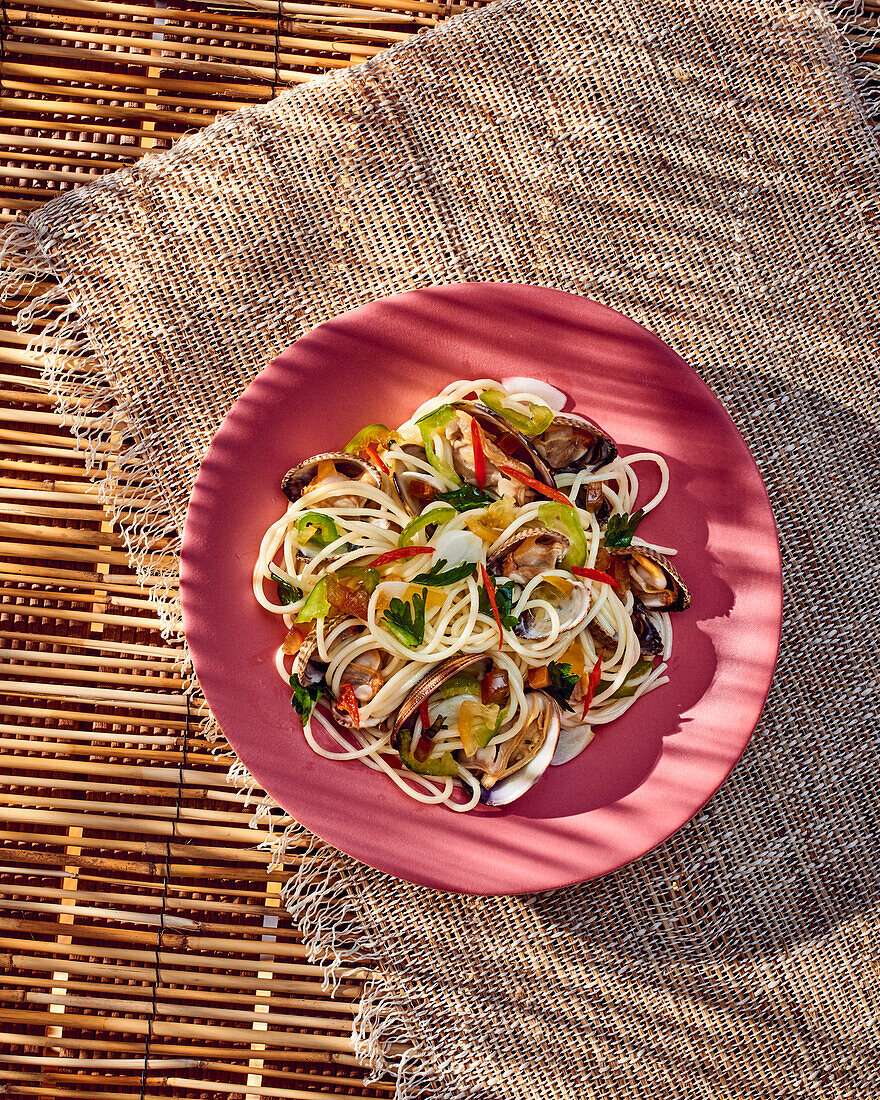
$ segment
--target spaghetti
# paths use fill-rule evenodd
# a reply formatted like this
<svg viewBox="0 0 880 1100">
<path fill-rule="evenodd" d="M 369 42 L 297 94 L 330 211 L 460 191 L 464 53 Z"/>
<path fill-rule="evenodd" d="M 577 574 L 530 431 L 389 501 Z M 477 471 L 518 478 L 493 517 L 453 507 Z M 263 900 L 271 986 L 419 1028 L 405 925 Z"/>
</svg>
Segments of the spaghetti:
<svg viewBox="0 0 880 1100">
<path fill-rule="evenodd" d="M 668 488 L 668 468 L 657 453 L 619 454 L 613 441 L 588 420 L 561 412 L 564 395 L 539 382 L 457 381 L 423 404 L 394 432 L 378 424 L 360 431 L 344 452 L 316 457 L 290 471 L 284 482 L 289 508 L 265 533 L 253 574 L 254 594 L 263 607 L 282 618 L 289 631 L 275 658 L 278 672 L 291 685 L 306 740 L 316 754 L 332 760 L 355 760 L 384 774 L 414 799 L 464 813 L 482 802 L 501 805 L 527 790 L 549 764 L 569 761 L 589 743 L 597 726 L 613 722 L 645 694 L 664 684 L 673 635 L 668 612 L 686 609 L 690 594 L 666 556 L 676 551 L 632 540 L 639 521 L 662 502 Z M 660 468 L 660 488 L 638 511 L 638 467 L 646 462 Z"/>
</svg>

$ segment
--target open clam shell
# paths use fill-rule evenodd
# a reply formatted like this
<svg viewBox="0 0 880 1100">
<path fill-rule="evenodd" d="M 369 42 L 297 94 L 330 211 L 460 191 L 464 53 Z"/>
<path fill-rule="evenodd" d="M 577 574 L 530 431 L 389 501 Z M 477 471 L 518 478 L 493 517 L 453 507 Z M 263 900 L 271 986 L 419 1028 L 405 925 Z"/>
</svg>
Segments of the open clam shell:
<svg viewBox="0 0 880 1100">
<path fill-rule="evenodd" d="M 545 572 L 556 567 L 570 548 L 570 541 L 566 536 L 541 526 L 533 526 L 521 529 L 494 550 L 487 560 L 488 571 L 495 576 L 503 576 L 524 583 Z"/>
<path fill-rule="evenodd" d="M 406 511 L 413 517 L 419 516 L 440 490 L 428 475 L 418 470 L 397 470 L 396 463 L 392 473 L 392 481 L 398 496 Z M 413 444 L 406 444 L 398 448 L 406 454 L 426 460 L 424 448 Z"/>
<path fill-rule="evenodd" d="M 530 712 L 529 719 L 518 737 L 498 748 L 504 750 L 504 756 L 498 761 L 498 775 L 490 774 L 482 780 L 481 803 L 491 807 L 500 807 L 509 804 L 526 793 L 545 772 L 555 754 L 560 733 L 560 715 L 557 703 L 544 693 L 538 692 L 527 695 Z"/>
<path fill-rule="evenodd" d="M 547 601 L 555 608 L 559 617 L 559 632 L 574 630 L 581 625 L 589 613 L 591 601 L 591 595 L 589 587 L 579 580 L 565 580 L 558 588 L 554 582 L 557 578 L 551 578 L 533 592 L 533 596 Z M 544 614 L 535 615 L 528 607 L 520 617 L 515 633 L 520 637 L 529 640 L 540 640 L 549 636 L 550 630 L 550 618 Z"/>
<path fill-rule="evenodd" d="M 436 689 L 453 676 L 462 671 L 473 666 L 490 660 L 487 654 L 464 654 L 450 658 L 433 667 L 413 689 L 398 711 L 394 724 L 392 733 L 394 737 L 406 723 L 418 710 L 421 705 Z"/>
<path fill-rule="evenodd" d="M 473 417 L 494 442 L 506 437 L 516 443 L 516 447 L 511 449 L 510 457 L 524 463 L 533 472 L 536 479 L 550 486 L 555 487 L 552 470 L 527 437 L 515 429 L 511 423 L 479 402 L 457 402 L 455 407 Z"/>
<path fill-rule="evenodd" d="M 651 612 L 677 612 L 686 610 L 691 604 L 691 594 L 683 579 L 673 564 L 663 555 L 649 547 L 638 543 L 625 548 L 608 550 L 613 556 L 625 558 L 627 562 L 631 589 L 642 607 Z"/>
<path fill-rule="evenodd" d="M 585 468 L 594 471 L 611 462 L 617 457 L 618 451 L 615 441 L 599 426 L 584 418 L 571 413 L 556 413 L 552 422 L 544 432 L 530 440 L 530 445 L 551 471 L 578 471 Z"/>
<path fill-rule="evenodd" d="M 365 479 L 378 488 L 381 484 L 381 475 L 373 465 L 356 456 L 342 452 L 330 452 L 314 456 L 288 471 L 281 483 L 282 490 L 289 500 L 295 501 L 302 496 L 307 486 L 317 476 L 320 462 L 330 462 L 334 464 L 339 481 L 349 479 L 356 483 L 358 480 Z M 352 495 L 358 495 L 355 483 Z"/>
</svg>

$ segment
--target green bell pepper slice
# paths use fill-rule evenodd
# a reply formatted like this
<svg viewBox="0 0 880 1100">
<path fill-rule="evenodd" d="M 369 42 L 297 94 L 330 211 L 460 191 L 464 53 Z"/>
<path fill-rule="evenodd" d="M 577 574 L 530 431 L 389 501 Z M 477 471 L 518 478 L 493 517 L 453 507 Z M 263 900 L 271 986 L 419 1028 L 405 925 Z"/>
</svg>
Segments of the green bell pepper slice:
<svg viewBox="0 0 880 1100">
<path fill-rule="evenodd" d="M 307 512 L 297 520 L 296 527 L 298 534 L 307 536 L 305 541 L 313 543 L 323 548 L 339 538 L 340 534 L 333 519 L 327 515 L 317 512 Z"/>
<path fill-rule="evenodd" d="M 432 693 L 443 699 L 447 699 L 459 695 L 468 695 L 480 698 L 480 680 L 476 674 L 465 671 L 456 674 L 449 678 Z"/>
<path fill-rule="evenodd" d="M 528 403 L 529 412 L 528 416 L 509 408 L 506 403 L 507 395 L 499 390 L 488 390 L 479 393 L 479 399 L 485 406 L 505 419 L 519 432 L 528 436 L 540 435 L 552 423 L 554 416 L 553 410 L 544 405 L 531 402 Z"/>
<path fill-rule="evenodd" d="M 461 484 L 460 479 L 452 467 L 442 461 L 436 451 L 433 437 L 434 433 L 445 427 L 455 417 L 455 409 L 450 405 L 444 405 L 416 421 L 416 425 L 420 432 L 428 461 L 440 474 L 457 486 Z"/>
<path fill-rule="evenodd" d="M 350 454 L 361 454 L 367 446 L 372 446 L 376 449 L 380 448 L 387 449 L 391 441 L 399 440 L 398 434 L 383 424 L 377 423 L 361 429 L 345 447 L 344 452 Z"/>
<path fill-rule="evenodd" d="M 404 728 L 399 731 L 397 750 L 402 764 L 411 771 L 424 775 L 447 777 L 457 777 L 459 773 L 458 766 L 452 754 L 448 751 L 444 752 L 439 758 L 429 758 L 423 762 L 416 759 L 411 751 L 412 739 L 412 731 Z"/>
<path fill-rule="evenodd" d="M 366 567 L 351 565 L 340 568 L 336 571 L 335 575 L 340 578 L 351 578 L 357 580 L 366 591 L 368 595 L 372 594 L 379 582 L 380 578 L 380 574 L 378 570 L 370 567 Z"/>
<path fill-rule="evenodd" d="M 296 619 L 295 623 L 303 623 L 325 617 L 330 612 L 331 606 L 326 595 L 327 578 L 323 577 L 319 581 L 307 598 Z"/>
<path fill-rule="evenodd" d="M 447 522 L 455 516 L 455 509 L 449 506 L 439 506 L 437 507 L 429 507 L 427 511 L 416 517 L 404 527 L 399 536 L 397 544 L 399 548 L 413 545 L 414 536 L 432 524 L 439 524 Z"/>
<path fill-rule="evenodd" d="M 549 502 L 538 507 L 538 518 L 549 528 L 559 531 L 570 539 L 570 547 L 561 564 L 567 568 L 584 567 L 588 554 L 587 541 L 576 509 L 553 502 Z"/>
<path fill-rule="evenodd" d="M 627 675 L 622 685 L 610 696 L 608 701 L 615 699 L 630 697 L 634 695 L 638 685 L 631 681 L 640 680 L 647 671 L 653 667 L 653 660 L 649 659 L 640 659 L 632 668 Z"/>
</svg>

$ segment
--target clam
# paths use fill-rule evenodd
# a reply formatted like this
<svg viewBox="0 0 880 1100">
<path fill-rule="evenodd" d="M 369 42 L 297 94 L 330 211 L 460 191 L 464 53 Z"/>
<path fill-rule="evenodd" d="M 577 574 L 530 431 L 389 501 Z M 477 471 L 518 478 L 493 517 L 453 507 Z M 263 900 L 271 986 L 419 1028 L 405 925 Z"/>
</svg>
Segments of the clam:
<svg viewBox="0 0 880 1100">
<path fill-rule="evenodd" d="M 509 455 L 496 446 L 490 434 L 484 430 L 481 437 L 484 460 L 484 487 L 498 495 L 506 493 L 512 496 L 516 504 L 520 506 L 536 498 L 538 494 L 526 485 L 502 472 L 499 467 L 506 466 L 515 470 L 527 478 L 535 478 L 535 471 L 531 466 Z M 470 415 L 461 409 L 456 409 L 455 414 L 443 430 L 446 439 L 451 449 L 452 463 L 456 473 L 466 481 L 473 484 L 477 482 Z"/>
<path fill-rule="evenodd" d="M 429 476 L 417 470 L 399 470 L 395 468 L 392 473 L 392 480 L 398 495 L 406 510 L 413 517 L 419 516 L 426 506 L 436 497 L 439 487 Z M 409 456 L 426 460 L 426 455 L 423 447 L 413 444 L 405 444 L 397 448 Z"/>
<path fill-rule="evenodd" d="M 527 437 L 514 428 L 512 424 L 480 402 L 458 402 L 456 407 L 475 419 L 483 430 L 484 440 L 488 438 L 492 448 L 500 452 L 499 463 L 527 466 L 530 474 L 549 486 L 555 486 L 552 470 Z M 503 442 L 505 447 L 498 447 L 498 442 Z M 515 460 L 512 464 L 510 458 Z"/>
<path fill-rule="evenodd" d="M 573 413 L 557 413 L 547 429 L 529 442 L 531 446 L 552 471 L 578 471 L 585 468 L 594 471 L 613 461 L 618 453 L 615 441 L 597 425 Z"/>
<path fill-rule="evenodd" d="M 626 580 L 639 604 L 648 611 L 674 612 L 686 610 L 690 606 L 691 595 L 683 579 L 671 562 L 662 554 L 644 545 L 635 544 L 625 548 L 608 550 L 612 557 L 625 559 L 627 567 Z"/>
<path fill-rule="evenodd" d="M 464 654 L 450 658 L 433 667 L 413 689 L 398 711 L 393 728 L 393 737 L 395 737 L 408 720 L 418 711 L 420 706 L 439 687 L 453 676 L 473 666 L 488 661 L 486 654 Z"/>
<path fill-rule="evenodd" d="M 323 680 L 327 665 L 319 661 L 313 661 L 312 657 L 317 647 L 318 640 L 316 629 L 313 629 L 303 642 L 296 654 L 293 662 L 291 674 L 305 687 Z"/>
<path fill-rule="evenodd" d="M 570 540 L 562 534 L 538 526 L 521 529 L 498 547 L 487 559 L 488 571 L 496 576 L 503 576 L 521 583 L 525 583 L 551 569 L 555 568 L 569 550 Z"/>
<path fill-rule="evenodd" d="M 282 490 L 289 500 L 295 501 L 308 491 L 317 487 L 352 482 L 352 496 L 338 496 L 333 502 L 339 506 L 356 506 L 364 500 L 356 491 L 356 482 L 364 482 L 379 487 L 381 483 L 380 473 L 374 466 L 357 456 L 340 452 L 331 452 L 314 456 L 288 471 L 281 483 Z"/>
<path fill-rule="evenodd" d="M 474 755 L 473 762 L 483 768 L 481 802 L 490 807 L 499 807 L 509 804 L 527 792 L 547 769 L 556 751 L 560 732 L 560 716 L 557 704 L 548 695 L 538 692 L 525 696 L 529 707 L 529 716 L 520 733 L 506 742 L 491 744 Z"/>
<path fill-rule="evenodd" d="M 539 585 L 532 591 L 532 597 L 546 601 L 554 607 L 559 617 L 559 632 L 577 629 L 589 613 L 591 597 L 590 589 L 580 581 L 563 579 L 554 577 Z M 549 636 L 550 630 L 550 620 L 540 607 L 534 610 L 527 608 L 522 614 L 515 629 L 517 636 L 530 640 L 540 640 Z"/>
<path fill-rule="evenodd" d="M 557 746 L 551 761 L 552 766 L 560 766 L 576 758 L 593 740 L 595 733 L 594 729 L 591 725 L 583 723 L 577 717 L 575 726 L 567 727 L 563 719 L 560 730 Z M 571 717 L 567 715 L 563 717 Z"/>
</svg>

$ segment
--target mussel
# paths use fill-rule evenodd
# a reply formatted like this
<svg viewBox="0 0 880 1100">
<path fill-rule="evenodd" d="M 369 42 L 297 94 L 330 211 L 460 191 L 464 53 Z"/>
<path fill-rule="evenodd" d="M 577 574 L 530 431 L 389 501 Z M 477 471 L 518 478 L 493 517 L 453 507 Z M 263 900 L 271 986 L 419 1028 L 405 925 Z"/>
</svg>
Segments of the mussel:
<svg viewBox="0 0 880 1100">
<path fill-rule="evenodd" d="M 612 565 L 616 578 L 631 589 L 638 604 L 647 611 L 674 612 L 685 611 L 691 604 L 691 595 L 683 579 L 671 562 L 663 555 L 649 547 L 639 544 L 634 544 L 625 548 L 607 550 L 612 557 Z M 626 562 L 626 573 L 622 576 L 614 564 L 614 558 Z"/>
<path fill-rule="evenodd" d="M 560 720 L 559 709 L 555 701 L 543 693 L 537 692 L 526 695 L 530 713 L 520 733 L 506 742 L 489 745 L 476 754 L 472 761 L 483 768 L 481 802 L 489 807 L 500 807 L 509 804 L 526 793 L 545 772 L 556 751 L 560 732 Z"/>
<path fill-rule="evenodd" d="M 352 495 L 340 495 L 333 500 L 336 506 L 357 506 L 365 499 L 357 491 L 357 482 L 363 482 L 377 487 L 381 486 L 381 475 L 373 465 L 357 456 L 340 452 L 331 452 L 314 456 L 290 470 L 282 479 L 281 488 L 288 500 L 295 501 L 307 492 L 319 486 L 326 486 L 350 482 L 352 486 Z"/>
<path fill-rule="evenodd" d="M 572 413 L 556 413 L 550 425 L 539 435 L 530 440 L 530 445 L 551 470 L 557 472 L 570 471 L 574 472 L 584 469 L 594 471 L 611 462 L 617 457 L 618 451 L 614 440 L 596 424 Z"/>
</svg>

